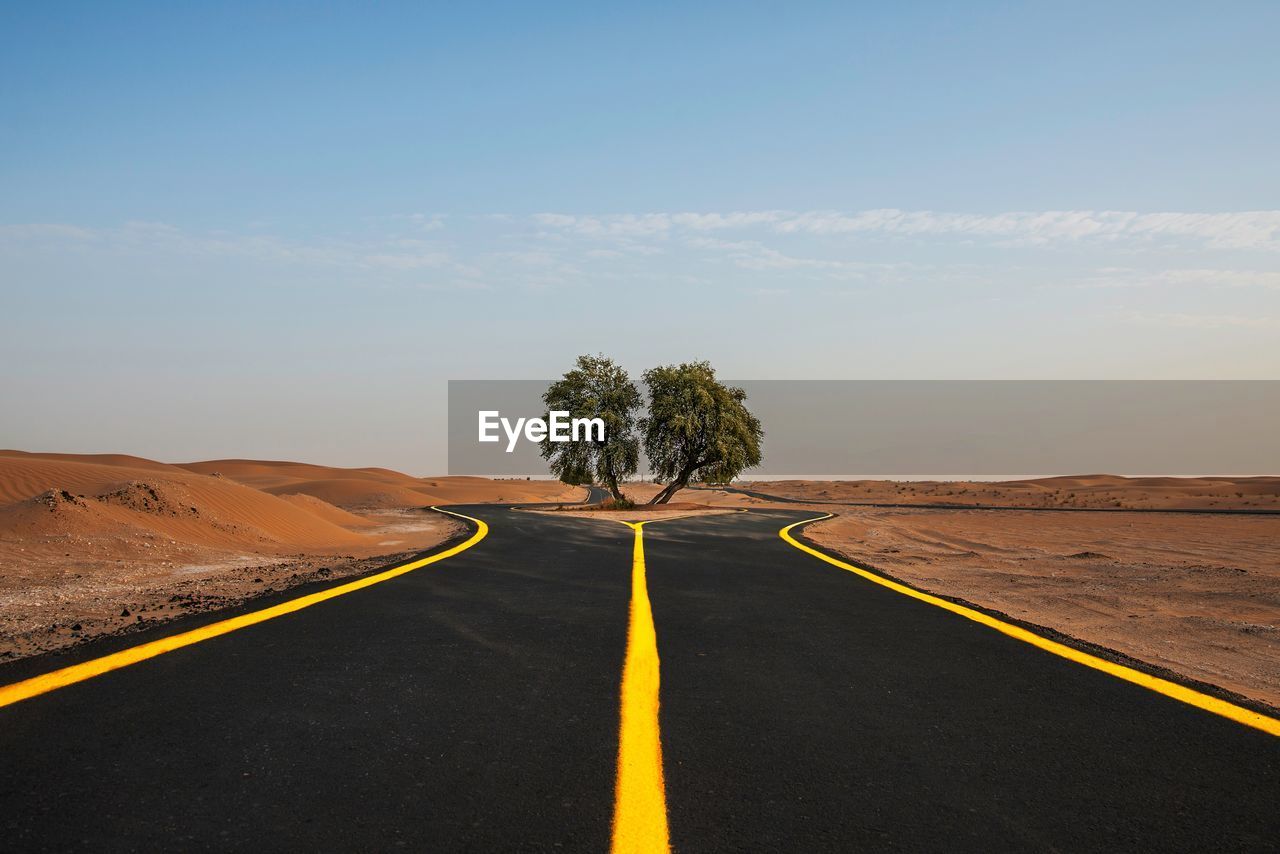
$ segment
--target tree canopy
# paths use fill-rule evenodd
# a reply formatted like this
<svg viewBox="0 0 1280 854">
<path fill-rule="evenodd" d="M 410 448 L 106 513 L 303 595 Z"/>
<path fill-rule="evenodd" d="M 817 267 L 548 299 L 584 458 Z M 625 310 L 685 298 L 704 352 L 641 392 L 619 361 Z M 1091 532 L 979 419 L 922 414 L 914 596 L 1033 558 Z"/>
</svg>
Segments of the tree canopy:
<svg viewBox="0 0 1280 854">
<path fill-rule="evenodd" d="M 548 460 L 551 471 L 564 482 L 573 484 L 602 483 L 609 489 L 616 502 L 624 500 L 618 484 L 636 473 L 638 465 L 639 442 L 635 432 L 636 420 L 635 413 L 641 402 L 639 391 L 625 370 L 603 355 L 583 355 L 577 359 L 576 366 L 548 388 L 542 399 L 549 411 L 568 411 L 570 418 L 601 418 L 605 424 L 604 438 L 577 442 L 552 442 L 546 438 L 540 443 L 541 455 Z"/>
<path fill-rule="evenodd" d="M 710 364 L 704 361 L 654 368 L 643 375 L 650 397 L 649 415 L 640 421 L 646 455 L 655 477 L 669 482 L 649 503 L 663 504 L 693 479 L 711 482 L 728 482 L 745 469 L 759 464 L 761 460 L 761 442 L 764 432 L 760 422 L 745 406 L 746 394 L 741 388 L 727 386 L 717 380 Z"/>
</svg>

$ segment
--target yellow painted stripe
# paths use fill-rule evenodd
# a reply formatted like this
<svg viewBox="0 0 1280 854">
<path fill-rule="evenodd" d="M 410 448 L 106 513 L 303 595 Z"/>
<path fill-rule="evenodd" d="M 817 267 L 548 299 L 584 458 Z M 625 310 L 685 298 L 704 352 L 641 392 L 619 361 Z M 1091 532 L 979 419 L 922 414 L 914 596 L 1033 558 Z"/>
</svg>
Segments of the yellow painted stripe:
<svg viewBox="0 0 1280 854">
<path fill-rule="evenodd" d="M 796 527 L 832 517 L 832 513 L 787 525 L 779 531 L 780 537 L 791 545 L 824 561 L 896 592 L 951 612 L 1058 656 L 1094 669 L 1195 707 L 1276 736 L 1280 736 L 1280 720 L 1256 712 L 1178 684 L 1090 654 L 1039 635 L 971 608 L 905 586 L 864 569 L 831 557 L 794 539 L 789 532 Z"/>
<path fill-rule="evenodd" d="M 0 708 L 33 697 L 194 644 L 310 607 L 325 601 L 380 583 L 453 556 L 472 547 L 487 535 L 488 527 L 485 522 L 454 512 L 433 507 L 441 512 L 474 522 L 478 529 L 465 541 L 440 553 L 405 563 L 371 576 L 300 597 L 266 608 L 217 622 L 185 632 L 149 642 L 9 685 L 0 687 Z"/>
<path fill-rule="evenodd" d="M 670 851 L 659 722 L 659 661 L 655 629 L 647 587 L 643 543 L 643 523 L 623 522 L 634 530 L 632 585 L 627 648 L 622 680 L 620 731 L 611 850 L 616 853 L 650 854 Z"/>
</svg>

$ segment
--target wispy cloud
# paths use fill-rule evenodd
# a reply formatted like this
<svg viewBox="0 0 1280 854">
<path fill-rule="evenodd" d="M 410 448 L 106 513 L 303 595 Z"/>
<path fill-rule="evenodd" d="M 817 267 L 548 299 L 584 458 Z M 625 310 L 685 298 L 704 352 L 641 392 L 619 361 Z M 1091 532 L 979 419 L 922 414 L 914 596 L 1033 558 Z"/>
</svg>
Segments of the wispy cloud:
<svg viewBox="0 0 1280 854">
<path fill-rule="evenodd" d="M 448 255 L 442 252 L 420 252 L 418 253 L 375 253 L 363 256 L 363 263 L 373 267 L 380 267 L 393 270 L 406 270 L 437 269 L 448 265 L 450 260 Z"/>
<path fill-rule="evenodd" d="M 999 287 L 1246 289 L 1280 290 L 1280 269 L 1266 269 L 1267 252 L 1280 249 L 1280 211 L 1193 214 L 1090 211 L 963 214 L 883 209 L 849 213 L 764 211 L 604 214 L 397 215 L 359 220 L 349 234 L 286 237 L 256 228 L 228 231 L 195 231 L 157 222 L 129 222 L 113 228 L 88 228 L 72 224 L 45 223 L 0 225 L 0 262 L 14 262 L 26 272 L 54 266 L 62 258 L 80 257 L 122 272 L 145 262 L 182 261 L 175 269 L 214 269 L 217 260 L 260 269 L 265 279 L 284 270 L 336 282 L 403 284 L 436 288 L 459 282 L 467 287 L 544 289 L 593 286 L 603 282 L 672 286 L 689 277 L 731 288 L 778 290 L 897 286 L 978 287 L 986 299 Z M 964 253 L 970 245 L 1078 248 L 1069 265 L 1024 251 L 1014 255 L 988 254 L 980 264 Z M 1171 244 L 1185 267 L 1158 267 Z"/>
<path fill-rule="evenodd" d="M 682 233 L 763 230 L 781 234 L 803 234 L 821 236 L 886 236 L 902 238 L 954 238 L 1008 245 L 1046 245 L 1085 241 L 1130 241 L 1143 244 L 1161 240 L 1188 241 L 1212 248 L 1280 250 L 1280 211 L 1271 210 L 1215 213 L 1106 211 L 1084 210 L 1070 211 L 1012 212 L 989 214 L 879 209 L 848 213 L 833 211 L 743 211 L 723 213 L 630 213 L 606 215 L 536 214 L 533 221 L 546 228 L 597 238 L 666 237 Z"/>
<path fill-rule="evenodd" d="M 756 241 L 730 241 L 707 237 L 694 237 L 686 240 L 685 245 L 693 249 L 703 251 L 728 262 L 741 269 L 760 272 L 801 273 L 817 274 L 831 278 L 862 278 L 871 273 L 883 274 L 900 270 L 906 265 L 890 264 L 808 257 L 785 253 Z"/>
</svg>

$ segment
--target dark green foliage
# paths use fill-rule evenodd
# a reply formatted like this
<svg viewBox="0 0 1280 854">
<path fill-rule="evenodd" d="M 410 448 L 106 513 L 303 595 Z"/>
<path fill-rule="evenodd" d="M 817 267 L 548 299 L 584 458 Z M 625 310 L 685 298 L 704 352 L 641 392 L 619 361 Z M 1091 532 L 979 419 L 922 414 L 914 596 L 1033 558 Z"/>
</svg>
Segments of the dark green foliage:
<svg viewBox="0 0 1280 854">
<path fill-rule="evenodd" d="M 763 432 L 760 422 L 745 408 L 746 393 L 740 388 L 725 386 L 716 379 L 714 369 L 705 361 L 651 369 L 643 375 L 650 395 L 650 415 L 640 421 L 646 455 L 655 477 L 669 484 L 648 503 L 667 503 L 673 495 L 694 479 L 710 482 L 728 482 L 744 470 L 760 463 Z"/>
<path fill-rule="evenodd" d="M 549 461 L 550 471 L 566 483 L 577 484 L 603 483 L 616 501 L 625 500 L 618 485 L 634 474 L 638 466 L 639 443 L 635 431 L 636 424 L 635 413 L 641 402 L 639 391 L 624 369 L 603 355 L 594 356 L 584 355 L 577 359 L 575 368 L 551 385 L 542 398 L 548 410 L 568 411 L 571 418 L 602 418 L 606 424 L 604 440 L 552 443 L 548 439 L 541 442 L 541 455 Z"/>
</svg>

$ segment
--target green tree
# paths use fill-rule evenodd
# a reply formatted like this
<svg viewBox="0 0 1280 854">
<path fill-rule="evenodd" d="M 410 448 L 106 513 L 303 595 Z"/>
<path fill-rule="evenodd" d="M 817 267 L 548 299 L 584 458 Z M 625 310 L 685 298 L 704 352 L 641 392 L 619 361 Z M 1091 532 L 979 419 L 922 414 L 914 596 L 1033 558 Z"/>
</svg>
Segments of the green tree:
<svg viewBox="0 0 1280 854">
<path fill-rule="evenodd" d="M 549 461 L 550 470 L 564 482 L 574 484 L 604 483 L 616 501 L 625 500 L 618 484 L 637 473 L 639 442 L 635 433 L 636 421 L 635 413 L 641 402 L 639 391 L 624 369 L 603 355 L 583 355 L 576 360 L 576 366 L 548 388 L 542 399 L 549 411 L 568 411 L 570 418 L 601 418 L 605 425 L 604 438 L 570 442 L 551 442 L 548 437 L 540 443 L 541 455 Z"/>
<path fill-rule="evenodd" d="M 663 504 L 693 479 L 709 482 L 728 482 L 745 469 L 760 464 L 763 430 L 760 421 L 745 408 L 746 393 L 740 388 L 727 386 L 716 379 L 714 370 L 707 361 L 651 369 L 643 375 L 650 397 L 650 414 L 639 423 L 644 436 L 644 449 L 655 477 L 669 482 L 649 503 Z"/>
</svg>

